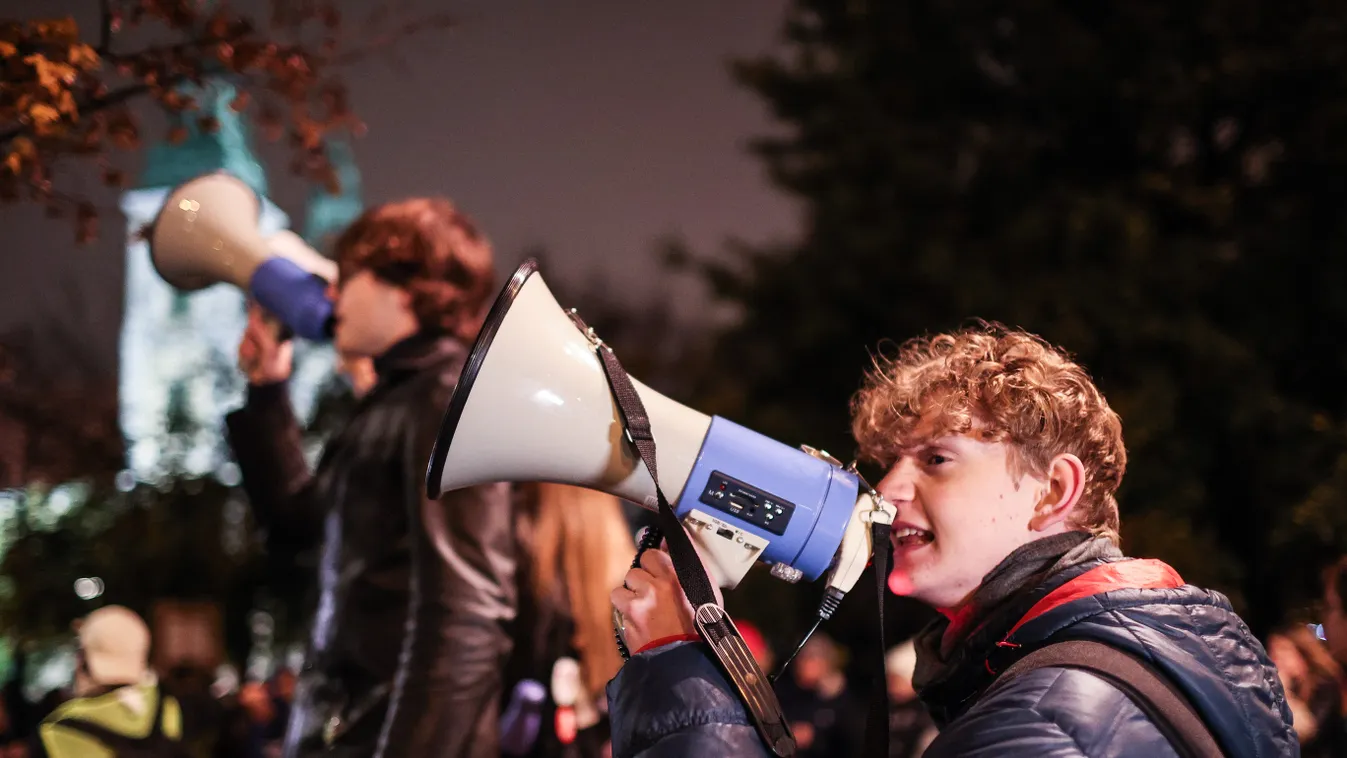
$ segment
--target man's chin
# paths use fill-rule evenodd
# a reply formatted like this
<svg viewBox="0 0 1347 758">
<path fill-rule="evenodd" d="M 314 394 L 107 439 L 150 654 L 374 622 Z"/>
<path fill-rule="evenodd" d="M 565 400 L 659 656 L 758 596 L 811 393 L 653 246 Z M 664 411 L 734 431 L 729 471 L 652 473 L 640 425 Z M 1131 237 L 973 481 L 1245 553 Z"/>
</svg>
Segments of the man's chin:
<svg viewBox="0 0 1347 758">
<path fill-rule="evenodd" d="M 910 573 L 902 568 L 895 567 L 890 573 L 888 578 L 887 585 L 890 592 L 897 596 L 904 597 L 912 597 L 917 589 Z"/>
</svg>

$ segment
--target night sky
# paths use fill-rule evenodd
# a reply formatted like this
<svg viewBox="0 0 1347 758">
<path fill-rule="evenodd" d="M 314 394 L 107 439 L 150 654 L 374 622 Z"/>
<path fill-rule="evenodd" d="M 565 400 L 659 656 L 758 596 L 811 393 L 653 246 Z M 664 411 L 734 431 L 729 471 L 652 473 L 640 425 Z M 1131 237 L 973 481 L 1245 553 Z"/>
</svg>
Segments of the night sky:
<svg viewBox="0 0 1347 758">
<path fill-rule="evenodd" d="M 774 129 L 762 101 L 730 80 L 727 60 L 768 50 L 776 42 L 785 0 L 683 0 L 671 4 L 623 0 L 475 0 L 431 5 L 455 13 L 462 22 L 453 32 L 429 32 L 406 43 L 404 71 L 377 59 L 358 64 L 347 72 L 355 107 L 370 129 L 356 144 L 367 204 L 417 194 L 446 194 L 479 220 L 495 242 L 500 273 L 511 271 L 531 245 L 550 250 L 548 277 L 577 285 L 600 275 L 636 302 L 656 289 L 671 288 L 683 318 L 696 318 L 706 300 L 695 283 L 657 278 L 654 242 L 665 234 L 682 234 L 695 249 L 713 255 L 728 236 L 760 241 L 791 236 L 799 227 L 794 206 L 770 186 L 760 163 L 745 151 L 746 140 Z M 75 247 L 72 222 L 46 220 L 35 206 L 0 206 L 4 253 L 0 258 L 0 331 L 27 323 L 57 322 L 79 333 L 95 363 L 113 369 L 122 299 L 122 226 L 114 194 L 99 188 L 90 171 L 76 165 L 67 184 L 105 208 L 102 236 L 94 245 Z M 258 138 L 257 150 L 268 166 L 273 199 L 300 224 L 305 188 L 286 175 L 287 151 Z M 70 13 L 91 34 L 98 14 L 95 0 L 7 0 L 4 15 L 26 18 Z M 141 156 L 131 155 L 124 164 L 134 170 Z"/>
</svg>

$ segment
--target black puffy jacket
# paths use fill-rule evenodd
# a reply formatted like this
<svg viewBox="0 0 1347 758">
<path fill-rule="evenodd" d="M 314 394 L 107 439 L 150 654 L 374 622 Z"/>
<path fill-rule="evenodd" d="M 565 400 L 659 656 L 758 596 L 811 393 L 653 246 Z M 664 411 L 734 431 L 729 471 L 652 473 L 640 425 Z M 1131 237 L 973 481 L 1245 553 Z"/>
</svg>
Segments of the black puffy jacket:
<svg viewBox="0 0 1347 758">
<path fill-rule="evenodd" d="M 1182 584 L 1172 569 L 1157 561 L 1090 562 L 1054 576 L 1037 593 L 1040 598 L 1006 633 L 967 642 L 960 664 L 920 693 L 945 728 L 925 754 L 929 758 L 948 756 L 1087 756 L 1091 758 L 1165 758 L 1176 754 L 1145 714 L 1117 689 L 1090 672 L 1049 667 L 1021 676 L 984 700 L 977 697 L 1004 669 L 1021 657 L 1049 643 L 1073 638 L 1100 641 L 1141 657 L 1166 676 L 1187 696 L 1230 758 L 1267 758 L 1300 755 L 1291 727 L 1291 718 L 1278 677 L 1264 650 L 1221 594 Z M 723 675 L 699 643 L 681 643 L 634 656 L 609 686 L 615 758 L 695 755 L 701 758 L 768 755 Z"/>
</svg>

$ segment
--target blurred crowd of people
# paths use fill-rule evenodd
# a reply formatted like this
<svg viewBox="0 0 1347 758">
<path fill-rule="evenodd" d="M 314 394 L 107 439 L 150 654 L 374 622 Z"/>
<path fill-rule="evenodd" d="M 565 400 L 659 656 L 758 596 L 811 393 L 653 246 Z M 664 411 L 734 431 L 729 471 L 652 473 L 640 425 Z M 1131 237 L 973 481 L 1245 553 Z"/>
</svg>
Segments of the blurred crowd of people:
<svg viewBox="0 0 1347 758">
<path fill-rule="evenodd" d="M 239 682 L 229 666 L 217 671 L 188 664 L 176 665 L 159 676 L 149 664 L 150 632 L 138 614 L 119 606 L 107 606 L 88 615 L 78 626 L 75 672 L 69 684 L 49 691 L 35 703 L 24 697 L 22 675 L 13 677 L 0 694 L 0 756 L 7 758 L 70 757 L 116 755 L 106 749 L 120 734 L 148 751 L 145 755 L 177 755 L 183 758 L 276 758 L 295 691 L 295 674 L 284 666 L 268 679 Z"/>
</svg>

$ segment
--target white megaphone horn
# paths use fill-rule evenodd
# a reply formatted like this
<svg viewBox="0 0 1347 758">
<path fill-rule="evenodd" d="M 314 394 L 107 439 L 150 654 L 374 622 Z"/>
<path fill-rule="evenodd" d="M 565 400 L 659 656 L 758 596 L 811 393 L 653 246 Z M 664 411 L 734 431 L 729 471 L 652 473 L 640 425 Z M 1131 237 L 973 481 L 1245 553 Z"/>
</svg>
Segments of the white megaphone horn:
<svg viewBox="0 0 1347 758">
<path fill-rule="evenodd" d="M 326 294 L 328 284 L 337 278 L 337 264 L 309 247 L 302 239 L 287 229 L 264 239 L 257 228 L 262 204 L 254 191 L 240 179 L 223 172 L 214 172 L 191 179 L 171 192 L 147 234 L 152 265 L 166 282 L 179 290 L 194 291 L 225 281 L 251 294 L 259 303 L 299 336 L 312 340 L 325 340 L 329 335 L 333 307 Z"/>
<path fill-rule="evenodd" d="M 520 266 L 495 302 L 467 360 L 448 407 L 427 470 L 428 495 L 489 482 L 550 481 L 601 490 L 656 511 L 656 485 L 625 437 L 625 429 L 597 350 L 606 348 L 573 314 L 562 310 L 530 259 Z M 893 508 L 861 481 L 858 475 L 821 452 L 787 446 L 723 418 L 705 415 L 632 380 L 647 412 L 655 441 L 661 489 L 703 556 L 713 581 L 732 589 L 756 561 L 772 564 L 772 574 L 789 581 L 817 578 L 832 567 L 828 587 L 844 594 L 852 587 L 871 557 L 870 522 L 893 519 Z"/>
</svg>

